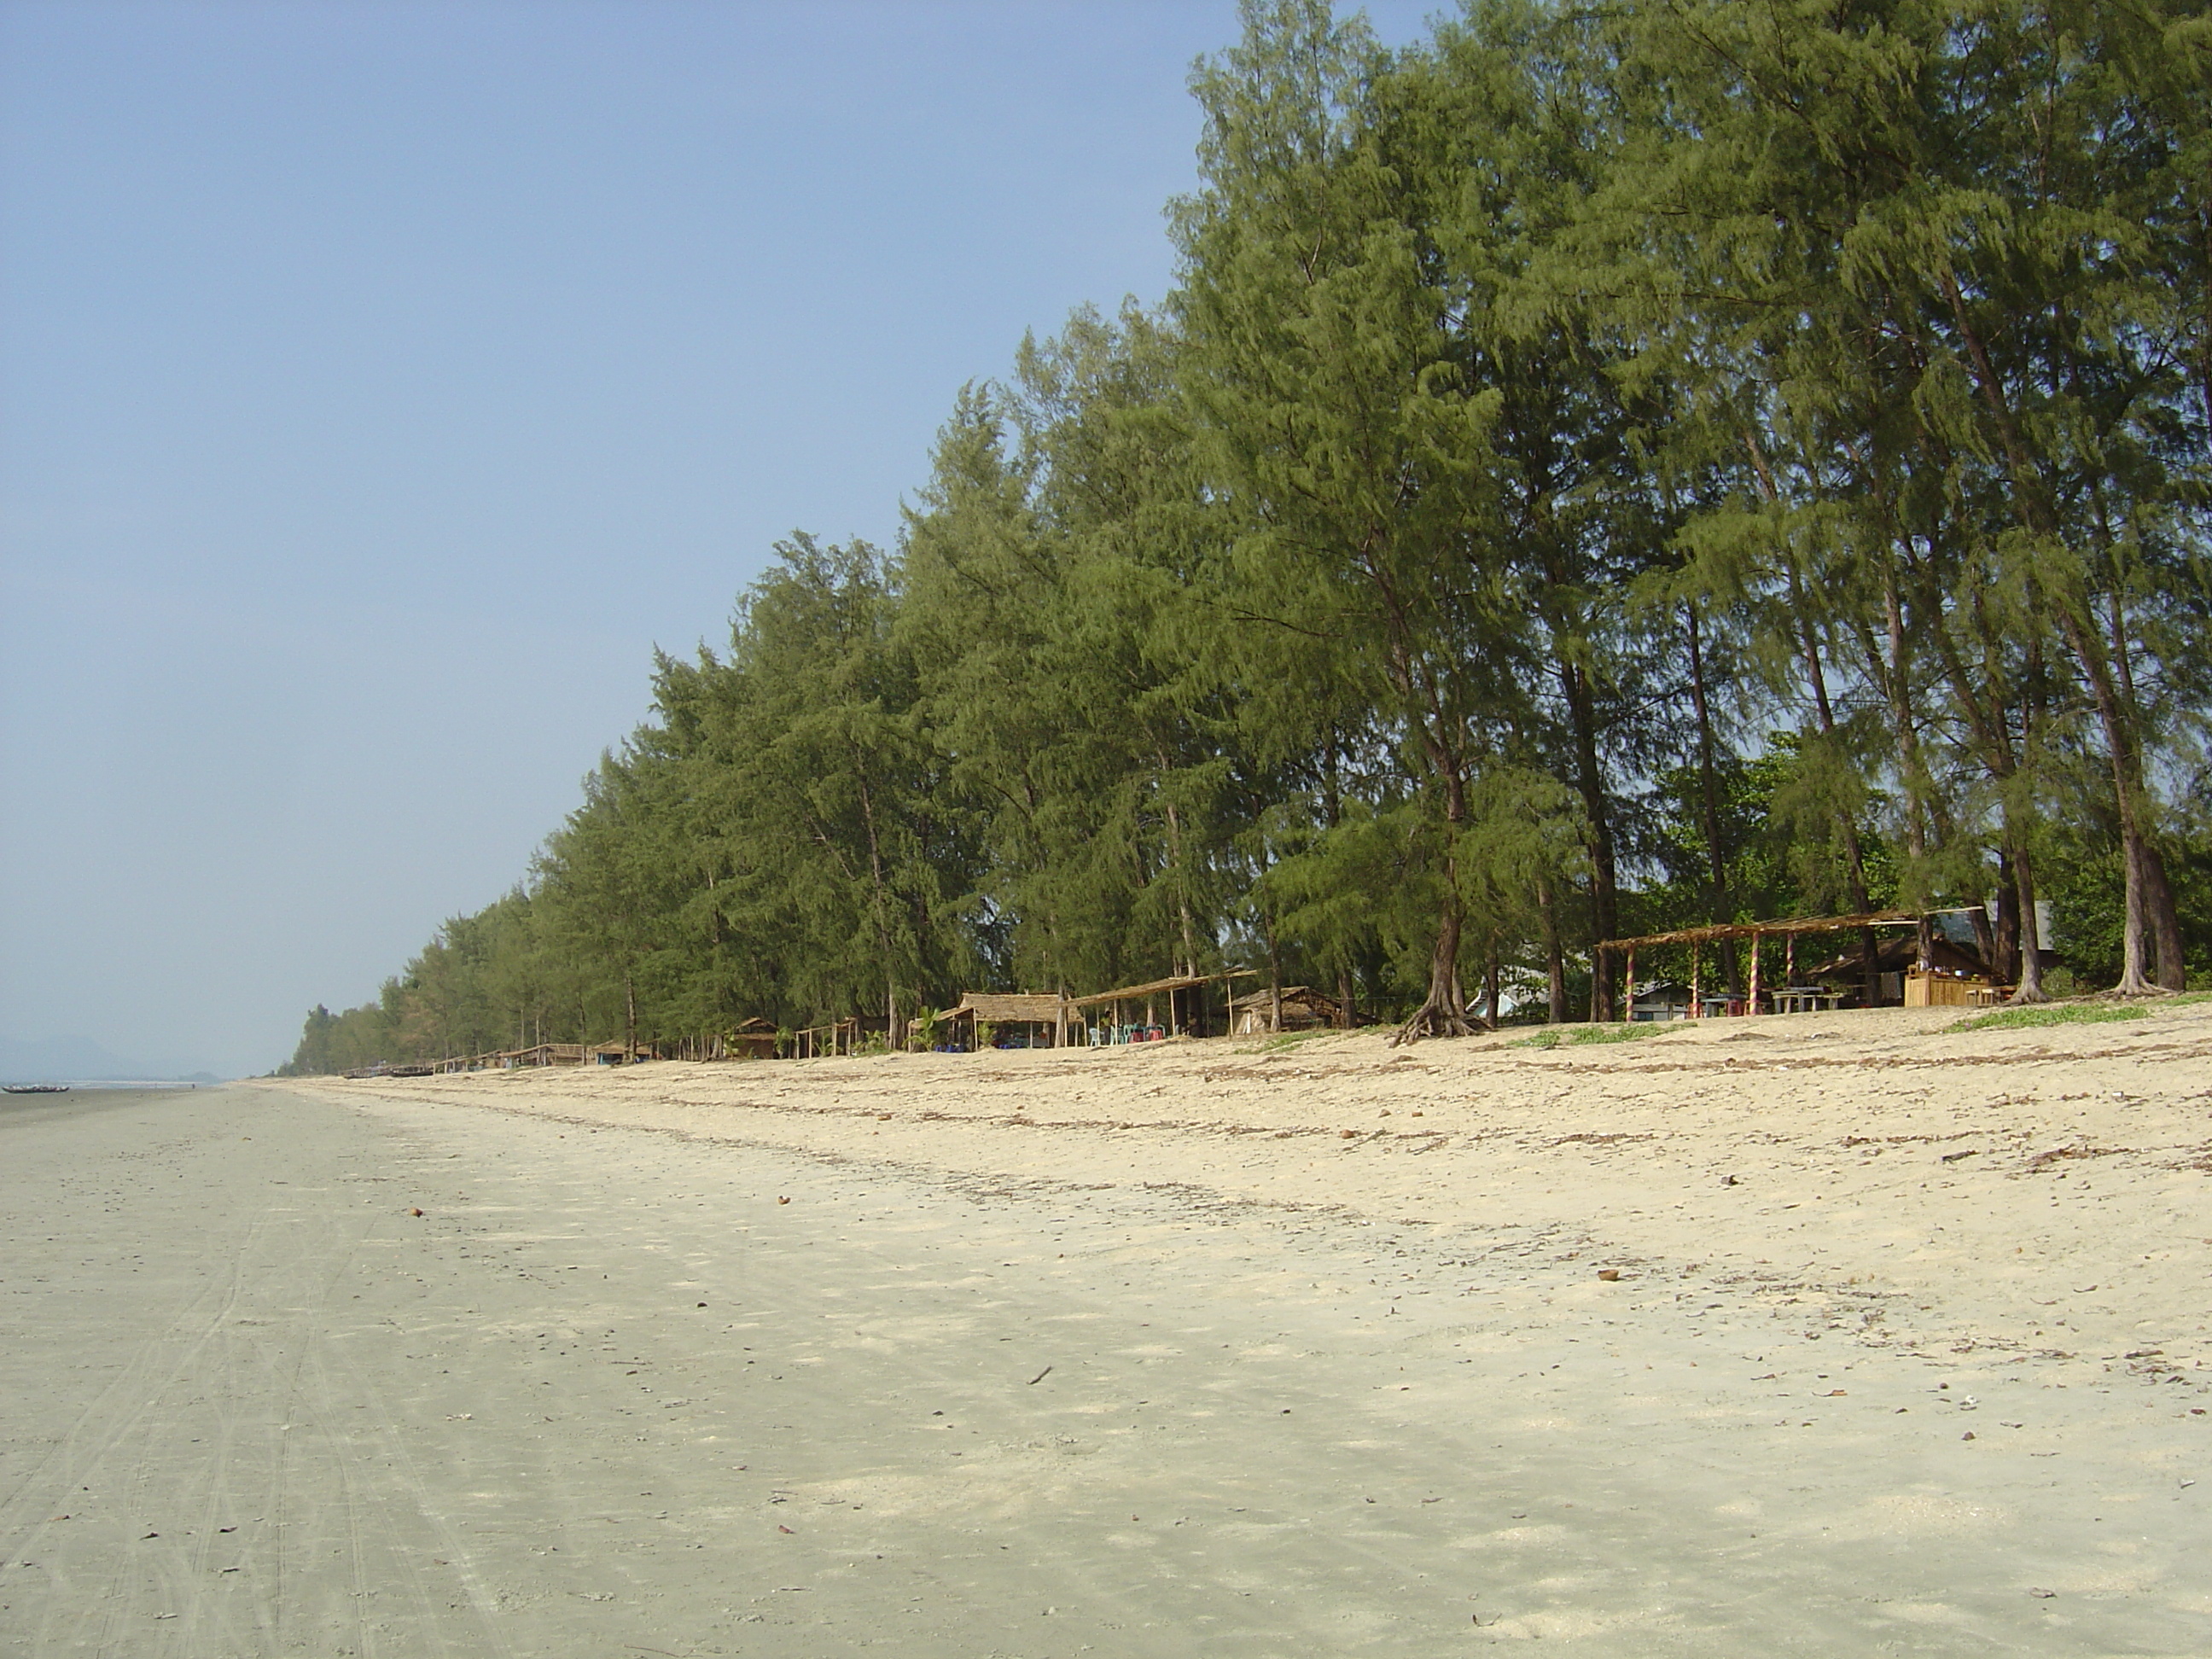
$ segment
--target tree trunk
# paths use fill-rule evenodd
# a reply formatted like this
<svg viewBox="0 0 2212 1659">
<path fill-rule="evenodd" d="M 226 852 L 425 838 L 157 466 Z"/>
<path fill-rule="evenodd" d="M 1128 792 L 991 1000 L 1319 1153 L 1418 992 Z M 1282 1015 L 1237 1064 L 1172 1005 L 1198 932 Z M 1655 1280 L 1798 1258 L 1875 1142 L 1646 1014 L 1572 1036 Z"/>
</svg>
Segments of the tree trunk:
<svg viewBox="0 0 2212 1659">
<path fill-rule="evenodd" d="M 1163 803 L 1168 834 L 1170 863 L 1175 872 L 1176 896 L 1183 963 L 1179 972 L 1194 975 L 1197 969 L 1194 920 L 1188 900 L 1188 889 L 1183 864 L 1182 841 L 1179 816 L 1172 799 Z M 1156 752 L 1155 757 L 1164 780 L 1170 767 L 1166 755 Z"/>
<path fill-rule="evenodd" d="M 1911 704 L 1906 632 L 1893 558 L 1884 562 L 1884 594 L 1887 651 L 1884 684 L 1906 798 L 1905 828 L 1908 867 L 1905 894 L 1899 895 L 1918 912 L 1916 928 L 1916 967 L 1924 975 L 1931 969 L 1935 934 L 1934 919 L 1926 912 L 1929 899 L 1924 872 L 1928 851 L 1927 778 Z"/>
<path fill-rule="evenodd" d="M 1333 722 L 1324 750 L 1323 781 L 1324 823 L 1332 830 L 1340 823 L 1340 744 L 1338 732 Z M 1337 975 L 1338 1024 L 1341 1029 L 1352 1029 L 1356 1025 L 1352 971 L 1348 962 L 1340 962 Z M 1349 940 L 1339 942 L 1340 949 L 1349 949 Z"/>
<path fill-rule="evenodd" d="M 2156 927 L 2157 983 L 2165 990 L 2177 993 L 2186 989 L 2185 967 L 2176 903 L 2162 854 L 2154 838 L 2147 833 L 2142 838 L 2146 908 Z"/>
<path fill-rule="evenodd" d="M 1268 958 L 1270 999 L 1270 1034 L 1280 1033 L 1282 1020 L 1282 991 L 1279 953 L 1273 917 L 1271 909 L 1262 912 Z"/>
<path fill-rule="evenodd" d="M 2015 846 L 2013 855 L 2019 911 L 2021 970 L 2018 986 L 2011 1000 L 2016 1004 L 2039 1003 L 2049 1000 L 2042 987 L 2041 941 L 2037 922 L 2032 860 L 2025 846 Z"/>
<path fill-rule="evenodd" d="M 2133 862 L 2138 880 L 2148 948 L 2155 953 L 2154 979 L 2160 988 L 2179 993 L 2185 988 L 2185 974 L 2176 904 L 2152 825 L 2148 821 L 2148 787 L 2141 787 Z M 2120 708 L 2138 730 L 2140 708 L 2129 644 L 2125 608 L 2117 591 L 2110 605 L 2113 666 Z M 2130 751 L 2131 772 L 2140 787 L 2144 774 L 2139 742 Z"/>
<path fill-rule="evenodd" d="M 2142 932 L 2148 912 L 2143 888 L 2143 779 L 2129 708 L 2124 708 L 2094 623 L 2094 600 L 2087 600 L 2090 625 L 2075 611 L 2070 594 L 2062 594 L 2054 608 L 2066 639 L 2089 680 L 2113 768 L 2128 891 L 2123 994 L 2139 994 L 2150 989 L 2142 975 Z M 2014 478 L 2014 509 L 2027 530 L 2059 542 L 2061 527 L 2048 481 L 2034 460 L 1984 341 L 1970 323 L 1957 277 L 1947 272 L 1943 289 L 1985 400 L 1993 413 Z M 2043 1000 L 2034 915 L 2027 903 L 2033 890 L 2024 848 L 2019 860 L 2024 908 L 2023 971 L 2017 1000 Z M 2122 673 L 2127 673 L 2124 621 L 2115 595 L 2112 622 Z M 2033 997 L 2027 968 L 2033 961 L 2035 971 Z M 2162 933 L 2167 919 L 2156 919 Z"/>
<path fill-rule="evenodd" d="M 1825 667 L 1810 621 L 1806 622 L 1802 638 L 1809 680 L 1815 696 L 1816 711 L 1824 740 L 1832 741 L 1834 726 L 1832 704 L 1826 680 Z M 1846 855 L 1847 887 L 1855 910 L 1863 915 L 1871 908 L 1856 827 L 1848 812 L 1839 814 L 1838 822 Z M 1879 963 L 1875 933 L 1870 927 L 1862 931 L 1863 962 L 1862 1006 L 1871 1010 L 1879 1001 Z M 1794 599 L 1798 583 L 1793 567 L 1790 581 Z"/>
<path fill-rule="evenodd" d="M 1995 955 L 1991 965 L 2000 982 L 2019 983 L 2021 974 L 2021 933 L 2016 871 L 2008 847 L 2000 849 L 1996 894 L 1997 913 L 1995 922 Z"/>
<path fill-rule="evenodd" d="M 1708 921 L 1717 924 L 1729 921 L 1726 850 L 1722 844 L 1719 794 L 1715 742 L 1697 613 L 1693 605 L 1684 605 L 1684 615 L 1692 702 L 1697 730 L 1703 828 L 1706 842 L 1709 884 Z M 1721 942 L 1722 964 L 1732 1000 L 1742 994 L 1737 955 L 1732 941 Z"/>
<path fill-rule="evenodd" d="M 1471 1036 L 1457 968 L 1462 921 L 1455 890 L 1443 906 L 1432 951 L 1429 989 L 1423 1004 L 1392 1037 L 1393 1047 L 1412 1042 L 1425 1037 Z"/>
<path fill-rule="evenodd" d="M 2057 607 L 2065 638 L 2090 685 L 2107 752 L 2121 835 L 2124 885 L 2122 975 L 2114 992 L 2122 996 L 2148 996 L 2154 988 L 2145 975 L 2148 912 L 2144 886 L 2143 785 L 2132 726 L 2114 681 L 2111 665 L 2092 634 L 2083 629 L 2068 605 L 2062 601 Z M 2115 620 L 2116 635 L 2122 625 Z"/>
<path fill-rule="evenodd" d="M 2116 994 L 2133 997 L 2150 994 L 2154 988 L 2145 974 L 2145 908 L 2143 888 L 2143 848 L 2141 835 L 2131 829 L 2123 829 L 2124 900 L 2123 963 L 2119 982 L 2113 988 Z"/>
<path fill-rule="evenodd" d="M 888 926 L 884 868 L 865 759 L 855 744 L 853 750 L 869 852 L 872 904 L 885 976 L 887 1022 L 886 1046 L 890 1047 L 896 1040 L 897 996 L 896 987 L 896 960 Z"/>
<path fill-rule="evenodd" d="M 1419 1041 L 1424 1036 L 1471 1036 L 1457 965 L 1463 921 L 1463 902 L 1457 884 L 1456 841 L 1467 817 L 1465 776 L 1444 741 L 1433 732 L 1425 736 L 1431 762 L 1446 791 L 1445 850 L 1442 868 L 1440 917 L 1432 955 L 1429 988 L 1423 1003 L 1392 1037 L 1393 1046 Z"/>
<path fill-rule="evenodd" d="M 1569 1017 L 1565 955 L 1552 884 L 1546 880 L 1540 882 L 1537 890 L 1540 924 L 1546 953 L 1547 992 L 1547 1020 L 1550 1024 L 1565 1024 Z"/>
<path fill-rule="evenodd" d="M 1562 659 L 1557 670 L 1572 726 L 1577 761 L 1576 787 L 1588 820 L 1591 861 L 1590 907 L 1593 942 L 1613 938 L 1618 931 L 1618 890 L 1615 847 L 1597 741 L 1595 702 L 1587 679 L 1577 665 Z M 1613 995 L 1609 975 L 1599 970 L 1593 974 L 1591 1019 L 1600 1021 L 1613 1018 Z"/>
</svg>

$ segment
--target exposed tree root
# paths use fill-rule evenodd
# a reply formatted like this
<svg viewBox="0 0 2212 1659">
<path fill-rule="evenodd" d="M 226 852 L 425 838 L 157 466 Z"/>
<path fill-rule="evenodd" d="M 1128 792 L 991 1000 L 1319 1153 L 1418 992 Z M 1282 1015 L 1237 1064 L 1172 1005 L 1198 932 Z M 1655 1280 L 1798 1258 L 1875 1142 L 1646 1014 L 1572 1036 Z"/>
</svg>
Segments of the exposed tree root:
<svg viewBox="0 0 2212 1659">
<path fill-rule="evenodd" d="M 1403 1046 L 1430 1037 L 1465 1036 L 1474 1035 L 1476 1029 L 1464 1013 L 1431 999 L 1396 1030 L 1390 1040 L 1390 1047 Z"/>
</svg>

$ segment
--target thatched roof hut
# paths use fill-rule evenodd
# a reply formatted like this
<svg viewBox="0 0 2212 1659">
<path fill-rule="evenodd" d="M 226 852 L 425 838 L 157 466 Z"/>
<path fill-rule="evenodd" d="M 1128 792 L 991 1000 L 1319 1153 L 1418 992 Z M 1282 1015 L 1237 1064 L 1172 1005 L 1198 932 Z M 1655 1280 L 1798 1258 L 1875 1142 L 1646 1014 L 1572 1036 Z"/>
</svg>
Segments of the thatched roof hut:
<svg viewBox="0 0 2212 1659">
<path fill-rule="evenodd" d="M 1303 1030 L 1341 1023 L 1341 1007 L 1335 999 L 1315 988 L 1304 985 L 1283 988 L 1281 994 L 1281 1030 Z M 1270 1030 L 1273 1015 L 1273 992 L 1270 989 L 1260 989 L 1231 1000 L 1233 1032 L 1237 1035 L 1260 1034 Z"/>
<path fill-rule="evenodd" d="M 985 1028 L 994 1028 L 990 1047 L 1054 1047 L 1078 1039 L 1070 1034 L 1085 1024 L 1068 1000 L 1056 994 L 1006 994 L 965 992 L 959 1005 L 935 1015 L 939 1046 L 970 1053 L 985 1045 L 981 1037 Z"/>
</svg>

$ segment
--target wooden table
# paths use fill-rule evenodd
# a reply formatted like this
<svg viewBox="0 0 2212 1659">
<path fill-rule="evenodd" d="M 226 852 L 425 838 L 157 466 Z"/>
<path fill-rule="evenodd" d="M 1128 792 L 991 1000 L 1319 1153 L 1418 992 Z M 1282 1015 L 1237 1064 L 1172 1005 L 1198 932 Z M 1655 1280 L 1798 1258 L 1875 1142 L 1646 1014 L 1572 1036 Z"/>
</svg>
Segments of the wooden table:
<svg viewBox="0 0 2212 1659">
<path fill-rule="evenodd" d="M 1798 987 L 1777 989 L 1773 994 L 1774 1012 L 1778 1014 L 1810 1012 L 1833 1010 L 1840 1001 L 1843 993 L 1817 987 Z"/>
</svg>

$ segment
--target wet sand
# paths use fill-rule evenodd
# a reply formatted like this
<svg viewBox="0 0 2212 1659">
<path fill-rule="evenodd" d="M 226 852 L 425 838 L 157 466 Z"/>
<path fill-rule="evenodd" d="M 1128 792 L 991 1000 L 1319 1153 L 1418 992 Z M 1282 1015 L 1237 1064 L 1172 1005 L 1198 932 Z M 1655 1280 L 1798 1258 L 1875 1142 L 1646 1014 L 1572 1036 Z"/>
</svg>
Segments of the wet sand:
<svg viewBox="0 0 2212 1659">
<path fill-rule="evenodd" d="M 344 1655 L 1433 1653 L 1534 1639 L 1588 1654 L 1938 1653 L 2200 1654 L 2212 1650 L 2207 1486 L 2212 1401 L 2212 1007 L 2107 1025 L 1962 1036 L 1910 1015 L 1682 1030 L 1629 1044 L 1540 1053 L 1486 1040 L 1392 1053 L 1371 1035 L 1082 1054 L 882 1059 L 99 1097 L 0 1114 L 0 1650 L 29 1654 Z"/>
</svg>

